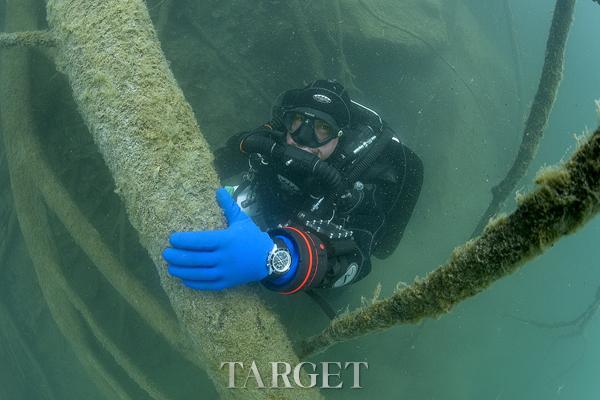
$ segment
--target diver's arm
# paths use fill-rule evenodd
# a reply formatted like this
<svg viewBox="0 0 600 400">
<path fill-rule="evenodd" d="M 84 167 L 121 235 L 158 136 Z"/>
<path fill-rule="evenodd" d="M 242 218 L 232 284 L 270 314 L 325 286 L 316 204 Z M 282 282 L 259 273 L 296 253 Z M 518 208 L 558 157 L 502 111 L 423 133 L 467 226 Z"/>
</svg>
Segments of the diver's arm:
<svg viewBox="0 0 600 400">
<path fill-rule="evenodd" d="M 364 256 L 364 252 L 353 238 L 330 240 L 303 227 L 285 226 L 268 232 L 273 240 L 279 239 L 289 251 L 292 257 L 292 264 L 290 270 L 285 274 L 278 276 L 269 275 L 262 282 L 264 286 L 271 290 L 287 295 L 314 288 L 328 288 L 344 286 L 355 282 L 368 274 L 370 270 L 370 263 L 369 258 Z"/>
<path fill-rule="evenodd" d="M 272 230 L 268 232 L 270 237 L 276 242 L 280 240 L 279 245 L 288 249 L 292 259 L 289 271 L 282 275 L 278 276 L 271 274 L 262 281 L 263 285 L 269 289 L 287 295 L 319 286 L 326 272 L 328 263 L 324 244 L 316 235 L 304 229 L 292 226 L 284 226 L 284 227 Z"/>
<path fill-rule="evenodd" d="M 322 241 L 315 233 L 302 228 L 287 226 L 266 232 L 262 231 L 240 208 L 228 192 L 222 188 L 216 191 L 216 200 L 222 209 L 228 224 L 227 228 L 219 230 L 176 232 L 169 236 L 170 246 L 163 251 L 163 258 L 168 264 L 168 272 L 173 276 L 180 279 L 184 285 L 197 290 L 220 290 L 253 282 L 261 282 L 270 289 L 275 290 L 283 294 L 292 294 L 309 288 L 330 286 L 332 267 L 338 265 L 334 258 L 347 254 L 350 247 Z M 287 250 L 289 258 L 284 257 Z"/>
</svg>

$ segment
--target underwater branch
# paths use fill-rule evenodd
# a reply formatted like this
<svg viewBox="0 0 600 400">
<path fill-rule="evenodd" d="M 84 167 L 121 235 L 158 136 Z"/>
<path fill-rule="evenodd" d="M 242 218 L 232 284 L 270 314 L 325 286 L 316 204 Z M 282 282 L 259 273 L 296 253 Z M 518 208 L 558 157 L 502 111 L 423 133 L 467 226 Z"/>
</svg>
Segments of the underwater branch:
<svg viewBox="0 0 600 400">
<path fill-rule="evenodd" d="M 526 174 L 528 168 L 536 153 L 548 121 L 558 90 L 559 85 L 563 75 L 564 61 L 566 43 L 573 17 L 576 0 L 557 0 L 555 7 L 550 30 L 546 45 L 545 59 L 538 88 L 526 122 L 522 136 L 522 141 L 517 155 L 510 169 L 502 181 L 492 188 L 492 200 L 480 220 L 472 235 L 478 235 L 491 217 L 498 211 L 506 199 L 510 195 L 520 179 Z"/>
<path fill-rule="evenodd" d="M 25 31 L 27 32 L 0 33 L 0 48 L 25 47 L 52 47 L 56 46 L 56 41 L 54 35 L 48 31 Z"/>
<path fill-rule="evenodd" d="M 454 305 L 477 294 L 499 279 L 512 273 L 528 261 L 541 254 L 563 236 L 574 232 L 600 211 L 600 127 L 577 150 L 568 162 L 560 166 L 540 172 L 536 180 L 538 189 L 520 199 L 518 207 L 512 214 L 490 221 L 481 236 L 471 240 L 454 250 L 449 261 L 432 272 L 423 279 L 418 279 L 411 285 L 395 293 L 389 298 L 337 318 L 322 332 L 301 342 L 299 352 L 301 358 L 324 350 L 335 343 L 358 337 L 403 323 L 415 323 L 427 317 L 436 317 L 448 312 Z"/>
</svg>

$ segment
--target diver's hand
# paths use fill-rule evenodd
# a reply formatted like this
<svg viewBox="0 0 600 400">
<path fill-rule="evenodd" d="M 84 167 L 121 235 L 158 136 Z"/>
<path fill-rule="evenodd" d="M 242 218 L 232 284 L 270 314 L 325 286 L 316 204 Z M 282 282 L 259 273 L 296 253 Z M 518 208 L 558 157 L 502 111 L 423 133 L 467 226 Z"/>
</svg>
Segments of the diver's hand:
<svg viewBox="0 0 600 400">
<path fill-rule="evenodd" d="M 264 279 L 268 275 L 267 258 L 274 245 L 273 241 L 267 233 L 261 231 L 258 227 L 239 207 L 225 189 L 219 188 L 216 193 L 217 202 L 223 210 L 229 226 L 223 230 L 192 232 L 175 232 L 170 237 L 170 246 L 163 251 L 163 257 L 168 264 L 168 272 L 172 275 L 182 279 L 183 284 L 191 288 L 201 290 L 219 290 Z"/>
</svg>

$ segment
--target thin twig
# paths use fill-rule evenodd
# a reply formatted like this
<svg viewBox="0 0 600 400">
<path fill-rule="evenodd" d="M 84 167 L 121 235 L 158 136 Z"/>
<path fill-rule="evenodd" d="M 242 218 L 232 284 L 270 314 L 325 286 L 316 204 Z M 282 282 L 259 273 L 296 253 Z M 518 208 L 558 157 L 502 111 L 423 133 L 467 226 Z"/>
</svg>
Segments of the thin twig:
<svg viewBox="0 0 600 400">
<path fill-rule="evenodd" d="M 586 309 L 577 316 L 569 320 L 556 322 L 546 322 L 531 320 L 511 315 L 507 316 L 521 322 L 541 328 L 555 329 L 557 328 L 576 327 L 572 335 L 578 335 L 582 334 L 585 328 L 598 311 L 600 308 L 600 287 L 596 290 L 596 295 L 594 301 L 586 307 Z"/>
<path fill-rule="evenodd" d="M 564 58 L 566 43 L 573 16 L 576 0 L 557 0 L 555 5 L 554 14 L 546 46 L 545 60 L 539 84 L 522 136 L 522 141 L 516 158 L 503 180 L 492 188 L 492 200 L 473 232 L 472 236 L 479 234 L 488 221 L 500 208 L 508 196 L 514 189 L 518 182 L 526 173 L 530 164 L 534 157 L 548 121 L 549 115 L 557 95 L 559 85 L 562 78 L 564 65 Z"/>
</svg>

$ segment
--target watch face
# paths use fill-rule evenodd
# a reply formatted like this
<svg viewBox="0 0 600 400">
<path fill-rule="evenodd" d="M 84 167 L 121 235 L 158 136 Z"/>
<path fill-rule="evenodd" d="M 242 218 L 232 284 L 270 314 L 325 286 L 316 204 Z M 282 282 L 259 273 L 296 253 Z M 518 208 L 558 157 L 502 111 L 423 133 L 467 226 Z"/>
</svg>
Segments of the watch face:
<svg viewBox="0 0 600 400">
<path fill-rule="evenodd" d="M 291 256 L 289 250 L 279 249 L 274 252 L 271 261 L 271 266 L 274 273 L 282 274 L 288 271 L 291 265 Z"/>
</svg>

